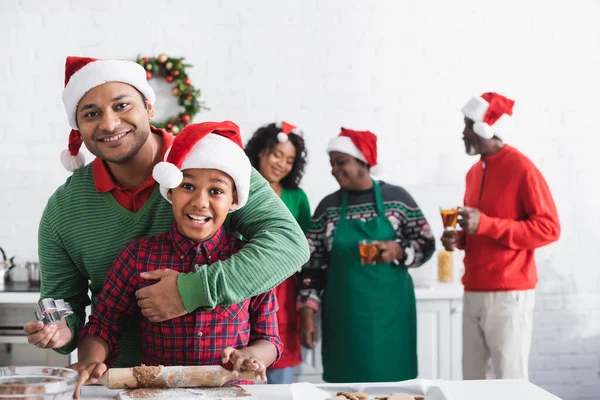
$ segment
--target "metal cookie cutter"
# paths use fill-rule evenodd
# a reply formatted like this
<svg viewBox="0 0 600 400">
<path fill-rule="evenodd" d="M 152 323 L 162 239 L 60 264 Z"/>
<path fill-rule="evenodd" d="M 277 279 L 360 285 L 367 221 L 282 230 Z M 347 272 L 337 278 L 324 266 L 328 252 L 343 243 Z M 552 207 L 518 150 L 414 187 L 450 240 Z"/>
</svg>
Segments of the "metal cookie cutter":
<svg viewBox="0 0 600 400">
<path fill-rule="evenodd" d="M 73 311 L 69 303 L 61 299 L 46 298 L 39 301 L 35 311 L 35 317 L 38 322 L 42 322 L 45 325 L 52 323 L 56 323 L 63 319 L 69 315 L 73 314 Z"/>
</svg>

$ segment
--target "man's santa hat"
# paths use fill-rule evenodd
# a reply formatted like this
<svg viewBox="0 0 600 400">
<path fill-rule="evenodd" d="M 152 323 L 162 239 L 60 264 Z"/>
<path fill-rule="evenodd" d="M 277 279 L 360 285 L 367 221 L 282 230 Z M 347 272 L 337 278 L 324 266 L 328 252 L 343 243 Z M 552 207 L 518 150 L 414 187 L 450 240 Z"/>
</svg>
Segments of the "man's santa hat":
<svg viewBox="0 0 600 400">
<path fill-rule="evenodd" d="M 236 124 L 230 121 L 222 122 L 205 122 L 186 126 L 175 138 L 172 145 L 165 155 L 164 161 L 158 163 L 153 170 L 153 176 L 160 186 L 160 191 L 164 198 L 168 200 L 167 195 L 168 191 L 179 186 L 183 180 L 182 170 L 193 168 L 204 169 L 214 169 L 219 170 L 227 174 L 233 179 L 237 193 L 238 209 L 244 206 L 248 199 L 251 175 L 251 164 L 244 151 L 239 128 Z"/>
<path fill-rule="evenodd" d="M 333 151 L 340 152 L 351 156 L 364 162 L 370 166 L 370 171 L 371 175 L 377 175 L 379 171 L 377 163 L 377 136 L 369 131 L 356 131 L 348 129 L 342 127 L 340 134 L 329 142 L 327 148 L 327 152 L 329 153 Z"/>
<path fill-rule="evenodd" d="M 491 139 L 494 135 L 503 140 L 508 133 L 512 130 L 513 124 L 513 109 L 514 101 L 496 93 L 490 92 L 482 94 L 480 97 L 474 97 L 461 109 L 464 116 L 474 121 L 473 131 L 484 139 Z"/>
<path fill-rule="evenodd" d="M 65 86 L 62 97 L 69 124 L 72 130 L 69 136 L 68 149 L 61 152 L 61 160 L 66 170 L 73 171 L 85 165 L 85 156 L 79 151 L 83 142 L 80 135 L 76 117 L 77 107 L 81 99 L 90 89 L 108 82 L 120 82 L 129 84 L 141 92 L 148 101 L 153 104 L 156 99 L 155 93 L 147 81 L 145 69 L 137 63 L 124 60 L 101 60 L 93 58 L 71 56 L 66 59 L 65 72 Z"/>
<path fill-rule="evenodd" d="M 303 136 L 303 131 L 299 129 L 295 126 L 285 121 L 278 121 L 274 126 L 282 131 L 278 133 L 277 138 L 279 142 L 283 143 L 289 140 L 289 134 L 292 133 L 297 135 L 301 137 Z"/>
</svg>

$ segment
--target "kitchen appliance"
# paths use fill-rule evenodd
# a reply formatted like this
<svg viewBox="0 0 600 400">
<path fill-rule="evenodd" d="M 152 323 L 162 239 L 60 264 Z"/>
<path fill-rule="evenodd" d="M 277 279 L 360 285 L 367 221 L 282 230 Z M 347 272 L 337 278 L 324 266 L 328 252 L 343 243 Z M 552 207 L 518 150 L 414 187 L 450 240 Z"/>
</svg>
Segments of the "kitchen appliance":
<svg viewBox="0 0 600 400">
<path fill-rule="evenodd" d="M 6 254 L 2 248 L 0 248 L 0 252 L 2 256 L 2 260 L 0 260 L 0 287 L 3 287 L 6 282 L 10 280 L 9 276 L 9 272 L 15 267 L 14 261 L 14 257 L 10 258 L 7 257 Z"/>
<path fill-rule="evenodd" d="M 35 307 L 35 303 L 22 303 L 18 304 L 4 303 L 0 303 L 0 366 L 14 365 L 17 366 L 38 365 L 43 366 L 60 366 L 65 367 L 70 364 L 70 360 L 69 355 L 62 355 L 52 350 L 42 349 L 28 343 L 26 335 L 24 334 L 23 327 L 27 322 L 33 319 L 32 309 Z"/>
<path fill-rule="evenodd" d="M 27 271 L 27 277 L 28 281 L 31 285 L 35 285 L 39 286 L 40 284 L 40 264 L 37 262 L 29 262 L 25 264 L 25 267 Z"/>
</svg>

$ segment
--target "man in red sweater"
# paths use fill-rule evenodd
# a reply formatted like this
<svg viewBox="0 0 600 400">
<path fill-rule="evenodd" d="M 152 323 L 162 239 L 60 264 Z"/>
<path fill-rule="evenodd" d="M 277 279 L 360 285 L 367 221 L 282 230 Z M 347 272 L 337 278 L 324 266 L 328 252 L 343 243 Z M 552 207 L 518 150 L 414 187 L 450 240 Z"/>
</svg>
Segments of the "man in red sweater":
<svg viewBox="0 0 600 400">
<path fill-rule="evenodd" d="M 462 108 L 465 124 L 463 138 L 467 154 L 481 156 L 480 160 L 470 169 L 466 177 L 466 189 L 463 206 L 459 211 L 459 221 L 462 231 L 445 231 L 441 241 L 448 251 L 458 248 L 465 251 L 465 273 L 461 280 L 464 286 L 463 337 L 463 379 L 486 379 L 486 365 L 491 360 L 495 379 L 528 378 L 528 358 L 531 344 L 535 286 L 538 280 L 534 254 L 535 249 L 556 241 L 560 234 L 560 226 L 556 208 L 549 188 L 542 174 L 530 160 L 516 149 L 504 143 L 505 134 L 510 131 L 514 101 L 495 93 L 485 93 L 481 97 L 473 98 Z"/>
</svg>

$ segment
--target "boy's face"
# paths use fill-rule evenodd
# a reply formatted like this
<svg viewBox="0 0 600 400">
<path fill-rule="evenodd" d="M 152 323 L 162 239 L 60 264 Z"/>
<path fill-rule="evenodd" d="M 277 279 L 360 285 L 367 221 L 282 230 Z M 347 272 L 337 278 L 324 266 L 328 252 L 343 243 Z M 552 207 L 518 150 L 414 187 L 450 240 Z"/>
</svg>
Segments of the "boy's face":
<svg viewBox="0 0 600 400">
<path fill-rule="evenodd" d="M 88 91 L 81 99 L 77 108 L 77 122 L 82 139 L 89 151 L 94 155 L 108 162 L 120 164 L 126 163 L 134 157 L 146 142 L 150 133 L 150 121 L 155 114 L 151 103 L 144 101 L 140 93 L 133 87 L 128 84 L 117 82 L 110 82 L 95 87 Z"/>
<path fill-rule="evenodd" d="M 178 229 L 181 234 L 198 243 L 202 242 L 212 237 L 223 224 L 228 213 L 236 209 L 237 205 L 237 196 L 232 178 L 223 172 L 215 169 L 192 169 L 183 170 L 183 181 L 178 187 L 169 191 L 167 195 L 172 204 L 175 219 Z"/>
</svg>

